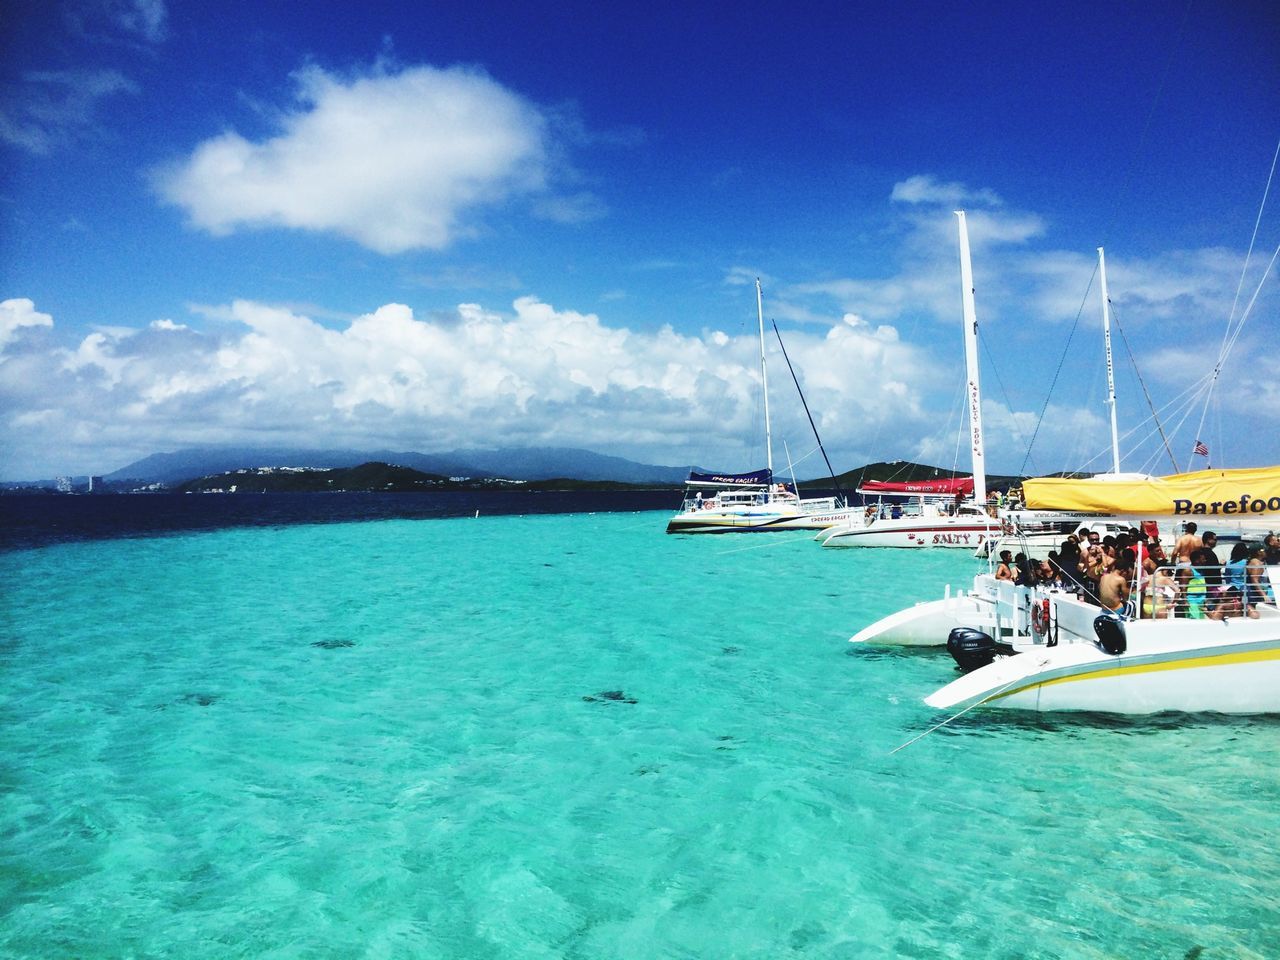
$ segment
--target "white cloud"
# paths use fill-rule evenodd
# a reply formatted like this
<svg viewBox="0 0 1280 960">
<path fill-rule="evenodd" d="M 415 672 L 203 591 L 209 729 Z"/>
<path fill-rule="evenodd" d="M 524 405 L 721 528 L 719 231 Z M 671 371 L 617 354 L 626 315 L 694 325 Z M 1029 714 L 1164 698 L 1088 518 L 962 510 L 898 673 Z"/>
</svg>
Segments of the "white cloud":
<svg viewBox="0 0 1280 960">
<path fill-rule="evenodd" d="M 36 71 L 25 73 L 15 95 L 4 109 L 0 109 L 0 139 L 32 153 L 43 155 L 82 137 L 94 135 L 97 131 L 97 115 L 101 101 L 121 93 L 137 94 L 138 87 L 120 72 L 113 70 L 66 70 L 62 71 Z"/>
<path fill-rule="evenodd" d="M 586 194 L 558 200 L 543 197 L 553 173 L 548 119 L 537 107 L 476 69 L 417 67 L 391 72 L 382 68 L 345 78 L 312 66 L 297 73 L 298 106 L 281 117 L 279 135 L 256 143 L 231 130 L 199 145 L 187 160 L 157 172 L 154 181 L 163 198 L 185 210 L 192 224 L 221 236 L 243 227 L 280 227 L 338 233 L 378 252 L 390 254 L 416 249 L 442 249 L 476 228 L 469 218 L 480 208 L 525 195 L 539 195 L 546 205 L 544 216 L 580 221 L 603 213 L 598 201 Z"/>
<path fill-rule="evenodd" d="M 941 183 L 931 175 L 915 175 L 895 184 L 890 197 L 893 201 L 917 205 L 921 204 L 940 205 L 957 208 L 972 203 L 999 207 L 1003 203 L 996 193 L 988 189 L 974 190 L 960 183 Z"/>
<path fill-rule="evenodd" d="M 97 330 L 59 348 L 46 330 L 53 321 L 26 299 L 0 304 L 0 421 L 0 476 L 38 476 L 14 464 L 48 464 L 47 473 L 100 472 L 156 450 L 197 443 L 236 442 L 437 450 L 479 445 L 574 445 L 648 461 L 747 469 L 763 462 L 755 332 L 635 330 L 609 325 L 606 318 L 520 297 L 504 312 L 473 303 L 425 316 L 393 303 L 354 319 L 309 306 L 270 306 L 246 300 L 215 307 L 192 307 L 191 328 L 171 320 Z M 950 467 L 956 455 L 963 373 L 956 225 L 950 209 L 898 206 L 895 242 L 885 245 L 884 274 L 799 283 L 769 278 L 765 289 L 768 314 L 804 324 L 782 332 L 811 409 L 838 468 L 902 456 Z M 1108 442 L 1097 289 L 1093 251 L 1058 251 L 1038 236 L 1044 225 L 1032 214 L 1003 209 L 969 217 L 987 241 L 975 250 L 989 464 L 994 472 L 1017 471 L 1039 420 L 1031 470 L 1078 468 L 1105 451 Z M 1208 372 L 1219 349 L 1240 269 L 1240 256 L 1221 249 L 1182 251 L 1140 258 L 1108 249 L 1109 284 L 1115 318 L 1125 331 L 1178 452 L 1195 440 L 1174 432 L 1180 419 L 1195 429 L 1203 400 L 1180 395 Z M 1280 429 L 1280 356 L 1262 323 L 1276 311 L 1273 277 L 1217 389 L 1214 412 L 1249 447 L 1235 461 L 1274 458 Z M 1125 467 L 1142 468 L 1163 448 L 1145 414 L 1142 386 L 1124 380 L 1127 357 L 1116 339 Z M 801 458 L 811 443 L 807 422 L 771 339 L 771 402 L 776 436 Z M 727 267 L 723 293 L 754 305 L 755 268 Z M 476 267 L 447 277 L 457 287 L 473 272 L 492 288 L 495 279 Z M 1066 330 L 1083 305 L 1085 312 L 1066 358 Z M 1210 437 L 1216 458 L 1227 444 Z"/>
<path fill-rule="evenodd" d="M 688 336 L 667 327 L 649 333 L 608 326 L 597 315 L 555 308 L 532 297 L 521 297 L 507 314 L 464 303 L 450 316 L 420 320 L 409 307 L 390 303 L 335 330 L 291 310 L 240 300 L 219 311 L 224 318 L 205 334 L 165 321 L 130 331 L 97 331 L 76 344 L 0 362 L 0 446 L 12 452 L 3 472 L 106 470 L 158 449 L 205 442 L 283 442 L 372 448 L 385 445 L 425 450 L 484 445 L 577 445 L 658 462 L 712 462 L 746 469 L 760 457 L 758 341 L 754 333 L 732 336 L 716 330 Z M 867 444 L 923 417 L 922 386 L 938 373 L 921 351 L 900 342 L 891 328 L 874 328 L 852 318 L 819 333 L 789 333 L 787 345 L 827 444 Z M 808 425 L 783 369 L 771 389 L 777 437 L 788 438 L 796 455 L 810 443 Z"/>
<path fill-rule="evenodd" d="M 36 311 L 34 302 L 26 298 L 15 298 L 0 302 L 0 354 L 11 341 L 16 340 L 18 330 L 25 327 L 53 327 L 53 320 L 51 315 Z"/>
</svg>

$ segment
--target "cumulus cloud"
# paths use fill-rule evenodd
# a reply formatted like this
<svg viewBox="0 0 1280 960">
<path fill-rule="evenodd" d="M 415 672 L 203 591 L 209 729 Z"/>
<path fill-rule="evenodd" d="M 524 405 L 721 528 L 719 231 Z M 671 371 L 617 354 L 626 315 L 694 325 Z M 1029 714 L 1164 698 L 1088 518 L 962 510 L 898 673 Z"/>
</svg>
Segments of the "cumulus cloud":
<svg viewBox="0 0 1280 960">
<path fill-rule="evenodd" d="M 1063 250 L 1045 246 L 1048 224 L 1036 213 L 1002 208 L 970 210 L 966 217 L 972 250 L 979 319 L 982 326 L 1000 328 L 1012 323 L 1025 329 L 1048 323 L 1065 324 L 1083 315 L 1091 319 L 1101 313 L 1095 249 Z M 779 285 L 773 296 L 795 302 L 794 319 L 803 318 L 802 303 L 810 305 L 809 317 L 824 314 L 812 306 L 827 301 L 840 313 L 853 312 L 872 320 L 902 323 L 922 317 L 945 324 L 957 320 L 960 308 L 957 227 L 950 203 L 929 209 L 922 203 L 902 210 L 894 223 L 899 239 L 885 254 L 886 273 L 872 277 L 841 277 Z M 1131 257 L 1122 249 L 1107 250 L 1109 293 L 1117 320 L 1137 332 L 1159 324 L 1163 335 L 1197 334 L 1204 325 L 1226 324 L 1242 264 L 1242 254 L 1219 247 L 1194 250 L 1174 250 L 1147 257 Z M 936 191 L 950 201 L 987 192 L 954 186 L 955 191 Z M 936 184 L 932 177 L 920 176 L 896 185 L 895 192 L 906 184 Z M 928 192 L 920 185 L 907 192 L 922 197 Z M 732 278 L 745 280 L 746 272 L 736 267 Z"/>
<path fill-rule="evenodd" d="M 187 159 L 155 172 L 154 183 L 162 197 L 185 211 L 192 225 L 221 236 L 242 228 L 279 227 L 337 233 L 383 254 L 419 249 L 443 249 L 475 228 L 469 217 L 481 208 L 531 194 L 542 203 L 541 216 L 575 223 L 603 215 L 603 205 L 588 193 L 556 200 L 546 195 L 553 171 L 550 123 L 545 112 L 477 69 L 419 66 L 396 72 L 382 68 L 345 77 L 312 66 L 297 73 L 297 106 L 281 115 L 279 134 L 256 143 L 231 130 L 200 144 Z"/>
<path fill-rule="evenodd" d="M 24 453 L 3 470 L 104 470 L 158 449 L 209 442 L 277 442 L 434 450 L 489 445 L 577 445 L 658 462 L 707 462 L 748 469 L 760 456 L 758 341 L 754 333 L 731 336 L 715 329 L 688 336 L 666 326 L 650 333 L 609 326 L 594 314 L 559 309 L 531 297 L 521 297 L 505 313 L 463 303 L 450 316 L 421 319 L 407 306 L 389 303 L 336 329 L 290 309 L 236 300 L 201 332 L 169 321 L 129 330 L 95 331 L 76 343 L 0 361 L 0 447 Z M 899 340 L 894 330 L 850 317 L 819 333 L 789 334 L 788 348 L 827 443 L 865 445 L 924 415 L 921 387 L 937 374 L 926 355 Z M 793 452 L 805 447 L 810 430 L 792 388 L 772 384 L 776 436 L 790 438 Z M 35 316 L 26 301 L 16 315 Z"/>
<path fill-rule="evenodd" d="M 53 320 L 51 315 L 36 311 L 34 301 L 24 298 L 15 298 L 0 302 L 0 353 L 2 353 L 9 343 L 16 339 L 21 328 L 40 327 L 52 327 Z"/>
<path fill-rule="evenodd" d="M 0 139 L 35 154 L 43 155 L 83 137 L 95 135 L 98 131 L 97 119 L 102 101 L 119 94 L 136 94 L 139 88 L 118 70 L 33 71 L 25 73 L 6 105 L 0 111 Z"/>
</svg>

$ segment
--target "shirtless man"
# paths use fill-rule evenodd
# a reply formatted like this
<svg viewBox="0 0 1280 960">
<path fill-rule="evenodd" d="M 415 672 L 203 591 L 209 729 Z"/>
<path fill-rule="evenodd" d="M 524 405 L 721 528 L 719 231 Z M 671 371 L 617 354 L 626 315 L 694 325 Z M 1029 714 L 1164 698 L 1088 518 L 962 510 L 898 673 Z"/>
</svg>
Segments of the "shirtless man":
<svg viewBox="0 0 1280 960">
<path fill-rule="evenodd" d="M 1186 522 L 1184 534 L 1176 541 L 1173 553 L 1173 560 L 1175 567 L 1191 566 L 1191 553 L 1203 546 L 1201 539 L 1197 534 L 1197 525 L 1193 522 Z"/>
<path fill-rule="evenodd" d="M 997 566 L 995 576 L 996 580 L 1014 581 L 1014 574 L 1011 568 L 1012 560 L 1012 555 L 1010 550 L 1001 550 L 999 556 L 999 562 Z"/>
<path fill-rule="evenodd" d="M 1129 596 L 1130 589 L 1129 585 L 1135 562 L 1134 552 L 1127 547 L 1119 553 L 1114 566 L 1104 573 L 1099 582 L 1099 598 L 1104 609 L 1118 613 L 1124 606 Z"/>
</svg>

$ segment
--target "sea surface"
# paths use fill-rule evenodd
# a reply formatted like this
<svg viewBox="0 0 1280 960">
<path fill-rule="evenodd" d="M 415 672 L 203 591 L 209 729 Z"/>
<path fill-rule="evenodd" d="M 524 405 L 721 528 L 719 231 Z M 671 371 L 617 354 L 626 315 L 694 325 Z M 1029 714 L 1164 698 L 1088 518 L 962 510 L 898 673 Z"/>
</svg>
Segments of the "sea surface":
<svg viewBox="0 0 1280 960">
<path fill-rule="evenodd" d="M 285 505 L 223 497 L 58 498 L 77 507 L 4 503 L 5 550 L 0 551 L 0 958 L 1032 958 L 1277 958 L 1280 950 L 1280 720 L 1199 715 L 1128 719 L 968 714 L 893 753 L 946 718 L 920 700 L 955 675 L 946 652 L 906 654 L 851 647 L 846 638 L 876 617 L 969 580 L 976 562 L 962 551 L 824 550 L 799 533 L 670 537 L 662 533 L 667 514 L 616 495 L 538 512 L 517 497 L 432 511 L 428 505 L 296 495 Z"/>
</svg>

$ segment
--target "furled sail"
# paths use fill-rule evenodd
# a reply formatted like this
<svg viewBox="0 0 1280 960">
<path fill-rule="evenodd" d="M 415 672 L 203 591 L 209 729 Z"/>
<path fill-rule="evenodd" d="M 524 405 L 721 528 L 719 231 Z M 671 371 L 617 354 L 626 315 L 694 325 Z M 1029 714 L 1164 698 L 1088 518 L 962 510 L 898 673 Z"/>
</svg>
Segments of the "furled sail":
<svg viewBox="0 0 1280 960">
<path fill-rule="evenodd" d="M 1280 467 L 1223 470 L 1209 470 L 1158 477 L 1118 477 L 1106 474 L 1086 479 L 1036 478 L 1023 481 L 1024 502 L 1029 509 L 1053 510 L 1120 515 L 1203 517 L 1280 515 Z"/>
<path fill-rule="evenodd" d="M 741 486 L 768 486 L 772 481 L 772 471 L 764 469 L 744 474 L 723 474 L 691 472 L 687 481 L 688 484 L 724 486 L 730 487 Z"/>
<path fill-rule="evenodd" d="M 958 477 L 910 482 L 880 481 L 865 481 L 858 490 L 864 494 L 901 494 L 942 496 L 960 494 L 967 496 L 974 494 L 975 484 L 973 477 Z"/>
</svg>

